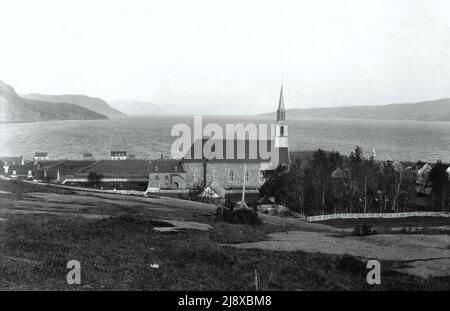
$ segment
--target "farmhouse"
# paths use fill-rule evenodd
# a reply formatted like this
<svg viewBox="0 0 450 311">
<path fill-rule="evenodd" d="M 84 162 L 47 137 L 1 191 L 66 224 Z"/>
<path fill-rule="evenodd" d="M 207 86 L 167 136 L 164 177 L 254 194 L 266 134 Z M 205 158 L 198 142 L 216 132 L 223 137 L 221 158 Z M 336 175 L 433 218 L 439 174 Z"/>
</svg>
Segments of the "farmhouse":
<svg viewBox="0 0 450 311">
<path fill-rule="evenodd" d="M 178 160 L 162 160 L 152 161 L 150 166 L 148 192 L 157 192 L 161 189 L 191 189 L 197 186 L 213 185 L 228 190 L 241 190 L 245 184 L 246 189 L 259 189 L 264 182 L 263 171 L 274 169 L 277 165 L 290 166 L 290 159 L 288 141 L 288 127 L 285 117 L 283 87 L 281 87 L 277 116 L 275 136 L 272 140 L 261 140 L 239 139 L 224 140 L 200 139 L 195 141 L 182 159 Z M 272 158 L 263 158 L 260 153 L 260 149 L 276 155 L 276 162 L 275 166 Z M 214 147 L 214 157 L 204 153 L 206 144 Z M 201 154 L 196 154 L 199 149 Z"/>
<path fill-rule="evenodd" d="M 28 164 L 20 165 L 10 165 L 8 168 L 7 174 L 12 178 L 19 179 L 26 179 L 30 180 L 34 179 L 34 176 L 36 176 L 38 171 L 39 171 L 39 166 L 38 166 L 33 163 L 26 163 Z"/>
</svg>

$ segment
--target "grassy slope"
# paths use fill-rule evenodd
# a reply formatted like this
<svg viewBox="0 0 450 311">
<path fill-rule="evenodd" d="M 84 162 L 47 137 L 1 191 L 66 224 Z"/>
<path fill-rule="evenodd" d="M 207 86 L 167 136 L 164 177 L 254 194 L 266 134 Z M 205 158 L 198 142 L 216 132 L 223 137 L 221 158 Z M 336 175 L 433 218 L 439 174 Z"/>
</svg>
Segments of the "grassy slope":
<svg viewBox="0 0 450 311">
<path fill-rule="evenodd" d="M 259 270 L 262 290 L 351 290 L 386 289 L 450 289 L 450 278 L 425 280 L 390 271 L 397 263 L 383 262 L 383 277 L 381 287 L 368 287 L 365 280 L 366 272 L 364 263 L 352 257 L 317 254 L 273 252 L 257 250 L 239 250 L 218 245 L 224 243 L 262 240 L 268 232 L 276 231 L 280 228 L 266 225 L 258 227 L 214 223 L 211 213 L 205 212 L 197 215 L 197 221 L 208 222 L 215 227 L 210 232 L 186 231 L 175 233 L 161 233 L 153 230 L 153 226 L 159 225 L 150 219 L 158 215 L 151 207 L 144 209 L 140 207 L 127 209 L 111 206 L 109 212 L 117 217 L 104 220 L 87 220 L 82 218 L 45 215 L 9 215 L 6 222 L 0 222 L 0 289 L 117 289 L 150 290 L 253 290 L 254 269 Z M 82 287 L 71 287 L 66 284 L 66 263 L 71 259 L 80 260 L 82 267 Z M 157 262 L 161 268 L 156 270 L 149 266 Z M 170 213 L 165 213 L 160 218 L 170 217 Z M 0 190 L 5 191 L 4 184 L 0 183 Z M 25 189 L 34 192 L 34 186 Z M 98 212 L 98 207 L 92 207 L 92 211 Z M 0 196 L 0 209 L 3 201 Z"/>
</svg>

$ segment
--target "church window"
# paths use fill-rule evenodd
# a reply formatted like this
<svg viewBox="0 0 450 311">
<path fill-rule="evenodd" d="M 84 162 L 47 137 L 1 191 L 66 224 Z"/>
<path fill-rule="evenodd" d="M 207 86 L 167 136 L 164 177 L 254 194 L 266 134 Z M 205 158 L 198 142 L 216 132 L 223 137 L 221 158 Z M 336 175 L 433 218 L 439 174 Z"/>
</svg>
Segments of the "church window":
<svg viewBox="0 0 450 311">
<path fill-rule="evenodd" d="M 245 178 L 245 182 L 248 183 L 249 181 L 249 172 L 247 169 L 245 172 L 245 176 L 244 174 Z"/>
<path fill-rule="evenodd" d="M 284 126 L 281 126 L 280 129 L 280 136 L 284 136 Z"/>
<path fill-rule="evenodd" d="M 159 170 L 158 166 L 155 166 L 154 170 L 156 171 L 154 172 L 158 172 Z"/>
<path fill-rule="evenodd" d="M 230 183 L 233 183 L 234 181 L 234 171 L 235 170 L 231 169 L 229 171 L 229 178 L 228 178 Z"/>
<path fill-rule="evenodd" d="M 194 172 L 194 181 L 200 181 L 201 179 L 201 173 L 199 169 L 195 169 Z"/>
<path fill-rule="evenodd" d="M 218 181 L 219 179 L 219 171 L 218 170 L 214 170 L 213 175 L 213 177 L 214 181 Z"/>
</svg>

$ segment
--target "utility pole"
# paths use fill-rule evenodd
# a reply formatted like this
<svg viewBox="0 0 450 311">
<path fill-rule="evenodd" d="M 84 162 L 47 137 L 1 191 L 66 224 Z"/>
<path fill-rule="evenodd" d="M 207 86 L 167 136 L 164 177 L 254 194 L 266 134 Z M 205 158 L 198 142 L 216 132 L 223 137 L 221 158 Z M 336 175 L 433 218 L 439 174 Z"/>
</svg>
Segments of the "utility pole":
<svg viewBox="0 0 450 311">
<path fill-rule="evenodd" d="M 246 163 L 244 163 L 244 168 L 243 185 L 242 196 L 241 203 L 241 207 L 245 207 L 248 208 L 248 207 L 245 202 L 245 195 L 246 183 L 247 167 Z"/>
</svg>

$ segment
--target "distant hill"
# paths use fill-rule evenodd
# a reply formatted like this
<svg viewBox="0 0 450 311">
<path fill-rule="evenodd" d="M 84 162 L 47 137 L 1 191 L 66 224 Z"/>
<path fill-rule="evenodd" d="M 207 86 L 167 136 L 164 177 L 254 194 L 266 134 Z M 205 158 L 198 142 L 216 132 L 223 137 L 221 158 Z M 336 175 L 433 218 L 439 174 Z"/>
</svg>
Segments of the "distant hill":
<svg viewBox="0 0 450 311">
<path fill-rule="evenodd" d="M 86 120 L 109 119 L 104 115 L 100 114 L 80 106 L 74 104 L 64 103 L 54 103 L 43 101 L 23 98 L 18 95 L 12 87 L 0 81 L 0 122 L 18 122 L 37 121 L 60 120 Z"/>
<path fill-rule="evenodd" d="M 162 114 L 163 110 L 156 105 L 155 104 L 143 101 L 131 100 L 120 100 L 118 101 L 109 101 L 108 103 L 114 108 L 124 112 L 129 115 L 145 115 Z"/>
<path fill-rule="evenodd" d="M 111 107 L 108 103 L 103 100 L 99 98 L 93 98 L 88 96 L 82 95 L 53 95 L 31 94 L 21 95 L 24 98 L 34 100 L 44 101 L 54 103 L 65 103 L 74 104 L 88 109 L 95 112 L 106 116 L 109 118 L 123 118 L 127 115 Z"/>
<path fill-rule="evenodd" d="M 288 118 L 322 118 L 345 119 L 368 119 L 391 120 L 409 120 L 432 121 L 450 121 L 450 98 L 413 103 L 393 104 L 386 105 L 364 106 L 333 107 L 329 108 L 295 109 L 288 109 L 286 114 Z M 276 113 L 267 113 L 258 115 L 264 117 L 274 117 Z"/>
</svg>

